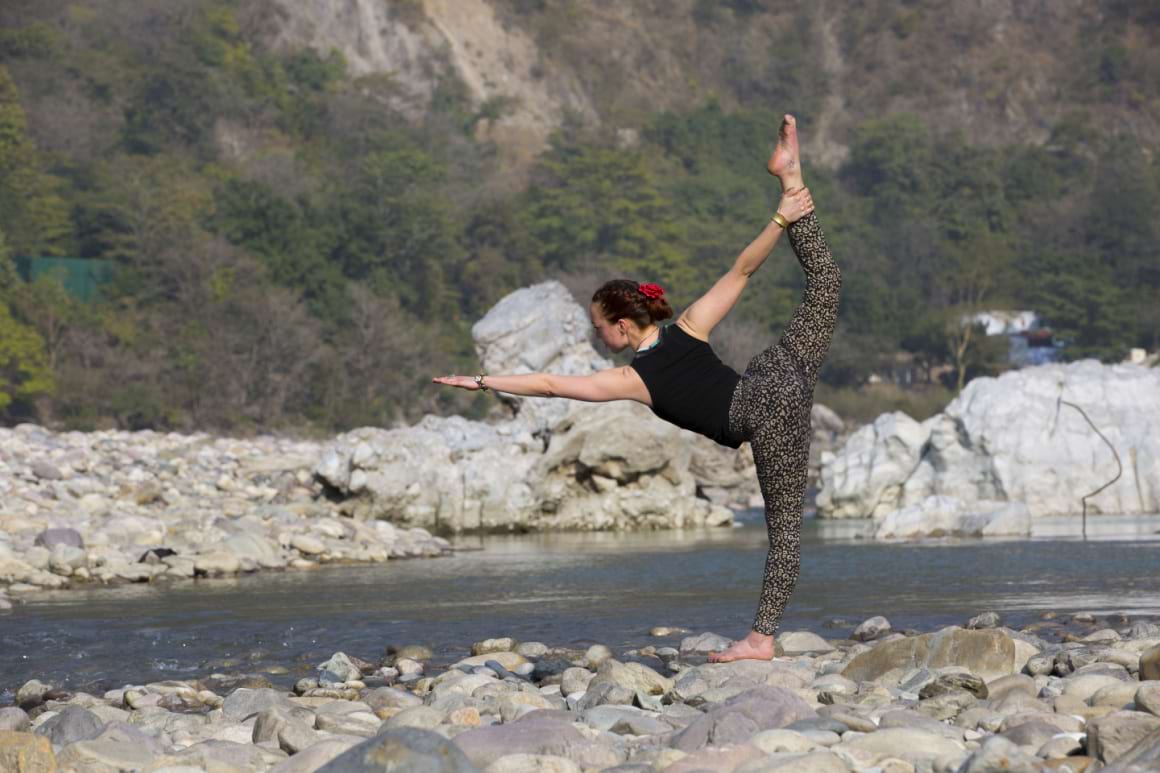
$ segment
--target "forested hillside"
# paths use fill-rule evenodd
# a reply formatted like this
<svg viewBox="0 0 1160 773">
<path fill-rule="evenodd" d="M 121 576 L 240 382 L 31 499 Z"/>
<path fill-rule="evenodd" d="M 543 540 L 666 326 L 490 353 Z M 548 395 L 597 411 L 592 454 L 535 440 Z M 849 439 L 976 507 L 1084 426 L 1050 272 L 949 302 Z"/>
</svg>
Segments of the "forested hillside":
<svg viewBox="0 0 1160 773">
<path fill-rule="evenodd" d="M 680 306 L 707 287 L 763 225 L 776 201 L 776 184 L 762 171 L 781 112 L 796 112 L 806 139 L 806 175 L 845 281 L 839 331 L 823 377 L 825 390 L 853 389 L 902 360 L 928 375 L 950 368 L 949 383 L 1001 368 L 1002 352 L 976 335 L 963 349 L 962 314 L 984 308 L 1029 308 L 1044 316 L 1071 357 L 1121 358 L 1129 347 L 1160 348 L 1160 77 L 1160 11 L 1155 3 L 910 0 L 814 3 L 807 0 L 646 0 L 616 4 L 585 0 L 6 0 L 0 6 L 0 418 L 66 427 L 322 431 L 411 420 L 425 412 L 483 413 L 492 399 L 429 386 L 432 373 L 475 371 L 469 326 L 505 292 L 543 278 L 562 278 L 581 299 L 606 277 L 624 275 L 662 283 Z M 737 365 L 780 331 L 803 286 L 799 268 L 784 245 L 759 274 L 714 343 Z M 103 262 L 113 273 L 95 301 L 80 301 L 51 273 L 26 282 L 28 259 L 51 256 Z"/>
</svg>

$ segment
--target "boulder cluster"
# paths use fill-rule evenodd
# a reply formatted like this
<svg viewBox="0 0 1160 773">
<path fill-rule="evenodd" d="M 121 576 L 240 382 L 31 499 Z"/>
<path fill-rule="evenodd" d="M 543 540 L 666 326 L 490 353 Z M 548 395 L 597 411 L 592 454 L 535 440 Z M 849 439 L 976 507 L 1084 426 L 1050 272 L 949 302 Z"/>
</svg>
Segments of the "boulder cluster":
<svg viewBox="0 0 1160 773">
<path fill-rule="evenodd" d="M 438 556 L 450 552 L 450 543 L 421 529 L 352 519 L 324 497 L 311 471 L 320 454 L 320 443 L 269 437 L 234 439 L 208 436 L 115 431 L 54 433 L 32 424 L 0 429 L 0 587 L 12 593 L 41 588 L 60 588 L 87 582 L 137 582 L 235 574 L 263 569 L 312 568 L 328 562 L 379 562 L 393 557 Z M 0 610 L 8 604 L 0 590 Z"/>
<path fill-rule="evenodd" d="M 988 536 L 1029 534 L 1032 517 L 1082 514 L 1085 495 L 1089 514 L 1149 515 L 1160 511 L 1160 368 L 1129 364 L 1107 365 L 1087 360 L 1065 365 L 1047 365 L 1008 372 L 997 378 L 975 378 L 944 411 L 921 423 L 900 412 L 888 413 L 853 433 L 838 452 L 822 454 L 818 511 L 820 517 L 875 519 L 877 536 L 921 536 L 934 532 Z"/>
<path fill-rule="evenodd" d="M 726 525 L 733 521 L 729 507 L 762 506 L 749 444 L 736 451 L 656 418 L 644 405 L 622 402 L 593 405 L 567 400 L 496 394 L 492 420 L 486 422 L 428 416 L 413 427 L 391 430 L 364 428 L 339 436 L 325 451 L 316 473 L 360 515 L 432 529 L 566 529 L 583 530 L 673 528 Z M 472 329 L 481 372 L 511 374 L 542 372 L 565 375 L 586 375 L 613 365 L 590 344 L 591 320 L 562 284 L 551 281 L 515 291 L 501 300 Z M 833 411 L 815 404 L 812 415 L 815 459 L 844 436 L 844 423 Z"/>
<path fill-rule="evenodd" d="M 869 618 L 844 638 L 829 639 L 803 631 L 778 636 L 779 658 L 707 664 L 705 654 L 729 643 L 717 634 L 657 627 L 657 644 L 616 655 L 600 643 L 583 650 L 503 638 L 478 641 L 470 655 L 439 669 L 425 645 L 392 646 L 373 661 L 338 652 L 290 690 L 275 688 L 262 676 L 214 674 L 203 679 L 123 686 L 97 694 L 73 692 L 34 680 L 18 688 L 16 706 L 0 709 L 0 769 L 10 771 L 284 773 L 365 773 L 390 770 L 505 773 L 614 771 L 621 773 L 764 772 L 981 773 L 985 771 L 1155 771 L 1160 764 L 1160 625 L 1080 614 L 1064 619 L 1051 615 L 1018 631 L 1000 626 L 998 615 L 985 612 L 965 624 L 927 633 L 894 630 L 884 617 Z"/>
</svg>

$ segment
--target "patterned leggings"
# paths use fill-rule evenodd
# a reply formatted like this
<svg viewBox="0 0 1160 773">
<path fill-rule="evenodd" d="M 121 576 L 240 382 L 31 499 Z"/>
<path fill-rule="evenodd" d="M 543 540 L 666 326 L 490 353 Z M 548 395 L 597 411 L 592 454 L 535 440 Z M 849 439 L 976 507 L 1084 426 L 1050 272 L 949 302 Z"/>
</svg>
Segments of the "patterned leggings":
<svg viewBox="0 0 1160 773">
<path fill-rule="evenodd" d="M 758 610 L 753 627 L 756 632 L 773 635 L 799 575 L 802 507 L 807 480 L 809 447 L 811 435 L 810 415 L 817 376 L 828 349 L 836 323 L 842 277 L 828 250 L 816 215 L 811 213 L 789 226 L 790 243 L 806 275 L 807 286 L 802 300 L 780 340 L 751 359 L 732 397 L 729 413 L 730 430 L 750 440 L 765 506 L 765 515 L 770 543 Z"/>
</svg>

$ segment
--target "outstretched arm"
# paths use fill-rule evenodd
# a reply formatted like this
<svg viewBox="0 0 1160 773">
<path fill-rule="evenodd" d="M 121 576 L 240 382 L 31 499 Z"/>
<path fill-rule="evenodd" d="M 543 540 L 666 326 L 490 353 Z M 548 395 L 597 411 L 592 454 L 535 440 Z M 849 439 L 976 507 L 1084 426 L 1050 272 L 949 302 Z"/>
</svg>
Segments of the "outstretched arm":
<svg viewBox="0 0 1160 773">
<path fill-rule="evenodd" d="M 545 373 L 536 373 L 521 375 L 489 375 L 484 377 L 484 384 L 487 388 L 515 395 L 566 398 L 590 402 L 605 402 L 624 399 L 651 404 L 648 392 L 638 374 L 630 367 L 625 366 L 607 369 L 587 376 L 568 376 Z M 433 377 L 433 382 L 470 390 L 480 389 L 473 377 L 465 376 Z"/>
<path fill-rule="evenodd" d="M 750 277 L 758 270 L 768 257 L 784 229 L 775 222 L 771 220 L 757 237 L 743 250 L 727 273 L 720 278 L 708 292 L 684 310 L 677 322 L 686 332 L 698 339 L 707 341 L 712 330 L 721 322 L 737 302 Z M 777 210 L 790 224 L 813 210 L 813 203 L 808 189 L 804 187 L 784 193 Z"/>
</svg>

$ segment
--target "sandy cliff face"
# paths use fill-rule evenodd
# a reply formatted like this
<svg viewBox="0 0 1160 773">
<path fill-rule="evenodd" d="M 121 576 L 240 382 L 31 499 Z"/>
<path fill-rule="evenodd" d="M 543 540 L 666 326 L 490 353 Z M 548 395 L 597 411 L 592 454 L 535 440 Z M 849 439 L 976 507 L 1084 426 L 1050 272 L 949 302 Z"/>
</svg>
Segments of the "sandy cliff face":
<svg viewBox="0 0 1160 773">
<path fill-rule="evenodd" d="M 306 45 L 324 52 L 336 49 L 343 53 L 353 76 L 388 75 L 398 92 L 398 108 L 413 115 L 425 109 L 442 77 L 453 74 L 465 85 L 476 108 L 502 101 L 499 118 L 480 121 L 477 128 L 480 138 L 494 140 L 501 153 L 518 166 L 524 166 L 542 150 L 551 131 L 560 125 L 569 111 L 596 121 L 597 115 L 577 78 L 544 62 L 536 44 L 528 34 L 517 27 L 503 24 L 487 0 L 423 0 L 419 2 L 372 0 L 269 0 L 271 15 L 265 25 L 267 41 L 277 47 Z"/>
</svg>

